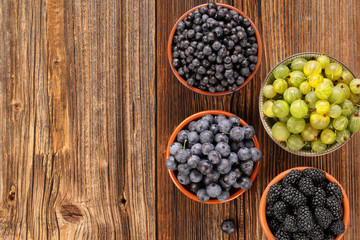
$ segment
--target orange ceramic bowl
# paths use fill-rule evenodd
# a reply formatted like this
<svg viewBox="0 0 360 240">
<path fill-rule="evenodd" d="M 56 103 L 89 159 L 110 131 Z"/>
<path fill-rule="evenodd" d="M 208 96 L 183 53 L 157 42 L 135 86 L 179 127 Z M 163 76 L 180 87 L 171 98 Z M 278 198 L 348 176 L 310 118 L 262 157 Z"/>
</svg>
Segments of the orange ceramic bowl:
<svg viewBox="0 0 360 240">
<path fill-rule="evenodd" d="M 280 181 L 284 178 L 284 176 L 292 170 L 297 169 L 301 171 L 305 170 L 303 169 L 312 168 L 310 167 L 297 167 L 285 171 L 280 174 L 273 179 L 268 185 L 265 190 L 261 198 L 259 210 L 259 213 L 260 223 L 264 232 L 266 236 L 269 240 L 275 240 L 275 238 L 270 229 L 267 223 L 265 210 L 266 208 L 266 197 L 269 190 L 271 186 Z M 345 232 L 346 232 L 347 229 L 349 224 L 350 212 L 350 207 L 348 198 L 343 188 L 340 184 L 334 177 L 329 174 L 325 172 L 327 180 L 331 182 L 336 182 L 340 187 L 344 196 L 343 204 L 344 210 L 344 214 L 343 221 L 345 225 Z M 336 240 L 339 240 L 343 238 L 344 234 L 346 234 L 344 233 L 336 238 Z"/>
<path fill-rule="evenodd" d="M 204 95 L 213 96 L 219 96 L 228 95 L 234 92 L 228 91 L 211 93 L 206 91 L 201 90 L 195 87 L 189 86 L 186 81 L 179 74 L 176 69 L 172 64 L 172 48 L 173 38 L 176 31 L 176 27 L 178 23 L 184 19 L 189 13 L 195 10 L 207 5 L 208 4 L 203 4 L 195 7 L 189 10 L 184 14 L 180 17 L 173 27 L 170 34 L 168 41 L 168 57 L 169 63 L 173 72 L 179 81 L 185 86 L 189 89 L 193 91 Z M 260 35 L 255 25 L 247 15 L 238 9 L 232 6 L 225 4 L 217 3 L 218 6 L 221 6 L 235 11 L 245 18 L 248 19 L 252 27 L 254 28 L 258 46 L 258 53 L 257 55 L 258 59 L 255 70 L 251 73 L 249 77 L 245 79 L 244 83 L 237 87 L 236 92 L 246 85 L 253 77 L 257 71 L 260 65 L 262 54 L 262 43 Z"/>
<path fill-rule="evenodd" d="M 166 152 L 166 160 L 170 155 L 170 145 L 174 142 L 176 138 L 178 133 L 183 129 L 188 126 L 188 124 L 192 121 L 200 119 L 205 115 L 209 114 L 212 115 L 224 115 L 228 117 L 235 115 L 231 113 L 225 111 L 215 110 L 209 110 L 200 112 L 194 114 L 187 118 L 176 127 L 169 140 Z M 196 201 L 203 203 L 199 201 L 196 195 L 191 192 L 187 187 L 180 184 L 174 172 L 174 171 L 168 169 L 168 172 L 173 182 L 178 189 L 184 194 L 188 197 Z M 243 194 L 247 190 L 239 189 L 233 192 L 230 190 L 230 197 L 224 202 L 228 202 L 238 197 Z M 253 183 L 258 173 L 260 162 L 255 163 L 253 172 L 250 178 Z M 225 203 L 215 199 L 211 199 L 204 203 L 208 204 L 214 204 Z M 254 136 L 253 139 L 256 148 L 260 149 L 260 147 L 256 136 Z M 239 118 L 242 126 L 249 125 L 245 121 Z"/>
</svg>

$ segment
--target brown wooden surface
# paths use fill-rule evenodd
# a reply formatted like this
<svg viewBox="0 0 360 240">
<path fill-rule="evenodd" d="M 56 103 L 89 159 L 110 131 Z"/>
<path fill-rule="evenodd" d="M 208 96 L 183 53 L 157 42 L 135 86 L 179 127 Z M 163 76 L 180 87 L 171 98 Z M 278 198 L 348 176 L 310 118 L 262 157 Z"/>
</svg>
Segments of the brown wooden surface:
<svg viewBox="0 0 360 240">
<path fill-rule="evenodd" d="M 269 181 L 282 171 L 295 166 L 312 166 L 321 168 L 336 177 L 346 189 L 350 200 L 351 210 L 350 226 L 344 239 L 349 240 L 360 239 L 360 162 L 359 133 L 342 149 L 323 157 L 313 158 L 298 157 L 285 152 L 268 138 L 259 120 L 258 97 L 261 84 L 267 73 L 280 60 L 295 53 L 307 51 L 323 52 L 342 60 L 358 77 L 360 73 L 360 41 L 359 19 L 360 2 L 356 0 L 257 1 L 253 0 L 220 1 L 238 7 L 251 17 L 261 34 L 264 50 L 262 62 L 258 72 L 250 83 L 234 95 L 214 98 L 202 96 L 189 91 L 176 80 L 169 67 L 166 52 L 168 35 L 174 23 L 186 10 L 203 2 L 198 0 L 173 1 L 163 0 L 82 1 L 52 0 L 2 0 L 0 6 L 0 239 L 245 239 L 250 240 L 265 239 L 258 220 L 258 206 L 262 192 Z M 258 176 L 251 190 L 230 203 L 214 206 L 197 203 L 182 195 L 171 182 L 164 164 L 165 149 L 169 138 L 176 125 L 189 115 L 206 109 L 218 109 L 233 112 L 255 127 L 264 155 Z M 222 234 L 219 225 L 226 218 L 233 218 L 238 224 L 237 232 L 229 236 Z"/>
</svg>

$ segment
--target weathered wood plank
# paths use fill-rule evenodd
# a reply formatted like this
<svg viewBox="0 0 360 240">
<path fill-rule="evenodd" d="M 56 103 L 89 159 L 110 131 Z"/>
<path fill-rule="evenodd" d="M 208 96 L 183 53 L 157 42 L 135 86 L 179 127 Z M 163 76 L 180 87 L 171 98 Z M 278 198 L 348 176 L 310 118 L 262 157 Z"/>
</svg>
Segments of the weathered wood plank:
<svg viewBox="0 0 360 240">
<path fill-rule="evenodd" d="M 1 125 L 0 170 L 0 238 L 15 239 L 156 239 L 155 178 L 155 146 L 155 46 L 155 1 L 111 1 L 37 1 L 5 1 L 0 4 L 1 33 L 0 48 L 4 53 L 1 57 L 0 106 Z"/>
</svg>

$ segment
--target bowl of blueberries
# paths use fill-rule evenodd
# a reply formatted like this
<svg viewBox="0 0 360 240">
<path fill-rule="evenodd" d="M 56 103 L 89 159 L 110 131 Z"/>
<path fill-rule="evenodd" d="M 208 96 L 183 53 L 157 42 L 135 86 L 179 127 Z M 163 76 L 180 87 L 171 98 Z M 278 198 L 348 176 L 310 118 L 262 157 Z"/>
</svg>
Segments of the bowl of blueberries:
<svg viewBox="0 0 360 240">
<path fill-rule="evenodd" d="M 196 201 L 211 204 L 216 204 L 230 201 L 238 197 L 251 187 L 259 168 L 259 162 L 262 157 L 262 153 L 253 127 L 249 125 L 242 119 L 231 113 L 217 110 L 208 110 L 192 115 L 179 124 L 172 134 L 168 143 L 166 154 L 166 166 L 173 182 L 180 191 L 188 197 Z"/>
<path fill-rule="evenodd" d="M 266 188 L 263 194 L 260 202 L 259 213 L 260 222 L 265 234 L 269 240 L 282 239 L 342 239 L 349 224 L 350 214 L 349 200 L 343 188 L 337 180 L 329 174 L 319 169 L 308 167 L 298 167 L 284 171 L 272 180 Z"/>
<path fill-rule="evenodd" d="M 260 35 L 255 25 L 246 14 L 232 6 L 218 3 L 209 3 L 197 6 L 186 12 L 175 24 L 170 34 L 168 42 L 168 57 L 171 68 L 178 80 L 186 87 L 200 94 L 212 96 L 221 96 L 233 93 L 237 91 L 247 84 L 253 77 L 258 69 L 261 61 L 262 51 L 262 44 Z"/>
</svg>

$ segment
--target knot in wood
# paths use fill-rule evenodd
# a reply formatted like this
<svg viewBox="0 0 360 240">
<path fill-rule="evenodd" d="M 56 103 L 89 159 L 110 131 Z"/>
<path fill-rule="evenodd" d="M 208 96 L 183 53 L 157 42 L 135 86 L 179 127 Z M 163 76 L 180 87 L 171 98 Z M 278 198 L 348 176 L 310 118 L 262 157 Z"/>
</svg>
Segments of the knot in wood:
<svg viewBox="0 0 360 240">
<path fill-rule="evenodd" d="M 70 223 L 77 223 L 82 219 L 83 215 L 79 207 L 76 206 L 71 204 L 65 204 L 67 205 L 62 205 L 61 208 L 60 212 L 64 220 L 65 220 Z"/>
</svg>

